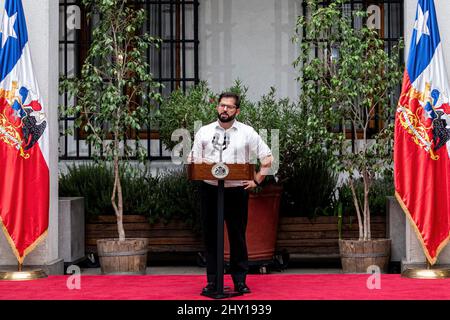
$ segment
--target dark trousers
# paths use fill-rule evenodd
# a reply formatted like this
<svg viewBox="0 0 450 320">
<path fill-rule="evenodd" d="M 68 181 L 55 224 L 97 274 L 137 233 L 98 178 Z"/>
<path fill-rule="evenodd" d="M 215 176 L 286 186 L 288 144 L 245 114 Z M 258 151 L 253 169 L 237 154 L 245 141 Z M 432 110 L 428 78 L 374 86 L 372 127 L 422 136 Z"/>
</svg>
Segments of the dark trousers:
<svg viewBox="0 0 450 320">
<path fill-rule="evenodd" d="M 230 247 L 230 272 L 234 282 L 238 282 L 245 281 L 246 275 L 248 271 L 248 255 L 246 241 L 246 231 L 248 216 L 248 192 L 242 187 L 225 188 L 224 197 L 224 217 L 227 228 Z M 202 210 L 202 215 L 207 264 L 207 278 L 208 282 L 212 282 L 216 280 L 217 266 L 217 196 L 218 188 L 203 182 L 201 188 Z"/>
</svg>

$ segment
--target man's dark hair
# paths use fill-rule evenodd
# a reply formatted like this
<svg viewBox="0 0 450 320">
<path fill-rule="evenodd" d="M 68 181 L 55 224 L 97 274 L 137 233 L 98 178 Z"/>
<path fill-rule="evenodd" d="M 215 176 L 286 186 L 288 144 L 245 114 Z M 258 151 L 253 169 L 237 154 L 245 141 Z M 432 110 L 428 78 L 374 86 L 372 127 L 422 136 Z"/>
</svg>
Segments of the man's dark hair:
<svg viewBox="0 0 450 320">
<path fill-rule="evenodd" d="M 235 100 L 235 104 L 237 108 L 240 108 L 240 96 L 238 94 L 231 92 L 222 92 L 219 97 L 218 102 L 220 102 L 222 98 L 234 98 Z"/>
</svg>

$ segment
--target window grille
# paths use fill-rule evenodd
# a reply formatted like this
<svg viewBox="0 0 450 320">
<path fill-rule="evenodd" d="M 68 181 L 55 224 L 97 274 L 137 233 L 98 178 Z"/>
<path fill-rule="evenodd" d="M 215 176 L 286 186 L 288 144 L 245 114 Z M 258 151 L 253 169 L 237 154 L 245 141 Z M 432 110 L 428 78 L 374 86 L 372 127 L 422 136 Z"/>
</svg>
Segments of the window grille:
<svg viewBox="0 0 450 320">
<path fill-rule="evenodd" d="M 198 13 L 199 0 L 134 0 L 129 2 L 145 9 L 147 16 L 144 31 L 163 40 L 160 49 L 149 47 L 147 54 L 151 72 L 155 80 L 163 84 L 160 92 L 163 96 L 167 96 L 174 90 L 180 88 L 184 90 L 190 86 L 199 82 L 199 66 Z M 59 5 L 60 24 L 59 29 L 59 65 L 61 76 L 78 76 L 89 46 L 91 31 L 86 23 L 85 13 L 80 0 L 60 0 Z M 79 130 L 74 128 L 75 117 L 61 117 L 59 123 L 61 133 L 71 128 L 73 135 L 60 135 L 59 145 L 60 149 L 59 155 L 61 160 L 76 160 L 91 159 L 91 149 Z M 163 160 L 170 159 L 170 153 L 164 149 L 159 139 L 157 128 L 148 128 L 140 133 L 141 142 L 145 142 L 147 146 L 148 160 Z M 59 105 L 66 106 L 74 102 L 69 100 L 68 94 L 64 93 L 60 95 Z"/>
</svg>

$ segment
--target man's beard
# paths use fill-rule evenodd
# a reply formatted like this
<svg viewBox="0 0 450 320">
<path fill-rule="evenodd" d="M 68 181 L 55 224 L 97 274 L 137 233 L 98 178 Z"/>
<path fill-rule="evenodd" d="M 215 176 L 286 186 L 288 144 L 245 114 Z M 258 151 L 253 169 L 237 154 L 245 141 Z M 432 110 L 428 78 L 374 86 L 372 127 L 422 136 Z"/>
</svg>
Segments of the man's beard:
<svg viewBox="0 0 450 320">
<path fill-rule="evenodd" d="M 226 123 L 233 121 L 235 118 L 236 114 L 232 115 L 229 115 L 228 114 L 224 112 L 220 114 L 218 114 L 218 118 L 221 122 Z M 229 116 L 226 118 L 222 118 L 221 116 L 225 114 L 226 114 Z"/>
</svg>

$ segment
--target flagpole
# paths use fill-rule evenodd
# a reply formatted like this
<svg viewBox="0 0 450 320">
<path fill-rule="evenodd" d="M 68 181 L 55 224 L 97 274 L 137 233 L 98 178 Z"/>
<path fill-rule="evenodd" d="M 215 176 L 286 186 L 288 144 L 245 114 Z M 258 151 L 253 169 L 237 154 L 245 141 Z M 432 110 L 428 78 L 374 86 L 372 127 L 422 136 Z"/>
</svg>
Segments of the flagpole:
<svg viewBox="0 0 450 320">
<path fill-rule="evenodd" d="M 450 278 L 450 268 L 433 264 L 442 248 L 448 240 L 448 231 L 450 225 L 446 219 L 449 211 L 448 201 L 449 195 L 446 191 L 441 192 L 439 182 L 448 180 L 448 174 L 441 171 L 441 167 L 447 167 L 449 161 L 446 152 L 442 152 L 440 148 L 448 148 L 440 144 L 446 138 L 439 132 L 442 121 L 441 116 L 447 113 L 446 108 L 450 107 L 449 93 L 450 89 L 445 70 L 437 16 L 433 0 L 418 0 L 417 5 L 416 16 L 404 78 L 398 112 L 396 112 L 396 132 L 394 140 L 394 173 L 397 199 L 406 215 L 410 218 L 426 257 L 424 262 L 413 268 L 407 268 L 402 273 L 402 277 L 422 279 L 437 279 Z M 421 192 L 430 177 L 436 177 L 435 187 L 429 189 L 426 196 Z M 427 175 L 417 174 L 417 165 L 419 165 Z M 427 121 L 431 123 L 432 130 L 428 131 Z M 410 120 L 408 114 L 415 115 L 414 121 Z M 424 139 L 421 143 L 412 143 L 411 135 L 415 142 Z M 428 110 L 417 116 L 420 109 Z M 410 183 L 410 178 L 414 178 L 415 184 Z M 437 152 L 441 152 L 441 156 L 437 156 Z M 418 125 L 411 125 L 415 121 Z M 423 136 L 417 132 L 424 132 Z"/>
<path fill-rule="evenodd" d="M 2 33 L 0 63 L 0 90 L 4 98 L 0 103 L 0 108 L 2 112 L 2 127 L 7 128 L 0 133 L 1 137 L 9 137 L 4 141 L 0 141 L 1 147 L 6 141 L 6 151 L 1 153 L 0 158 L 3 167 L 0 176 L 0 184 L 18 186 L 13 193 L 0 197 L 0 231 L 4 232 L 14 255 L 20 264 L 11 261 L 5 271 L 0 271 L 0 279 L 17 280 L 42 277 L 45 272 L 24 272 L 23 261 L 24 256 L 34 250 L 39 242 L 46 236 L 48 228 L 50 199 L 49 194 L 50 176 L 48 160 L 49 140 L 47 112 L 44 107 L 32 66 L 26 23 L 26 19 L 21 0 L 6 0 L 2 9 L 0 31 Z M 27 198 L 28 193 L 37 192 L 32 199 Z M 40 30 L 33 30 L 34 34 L 39 35 Z"/>
</svg>

